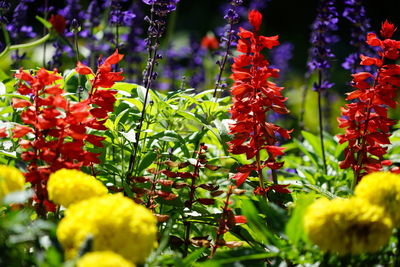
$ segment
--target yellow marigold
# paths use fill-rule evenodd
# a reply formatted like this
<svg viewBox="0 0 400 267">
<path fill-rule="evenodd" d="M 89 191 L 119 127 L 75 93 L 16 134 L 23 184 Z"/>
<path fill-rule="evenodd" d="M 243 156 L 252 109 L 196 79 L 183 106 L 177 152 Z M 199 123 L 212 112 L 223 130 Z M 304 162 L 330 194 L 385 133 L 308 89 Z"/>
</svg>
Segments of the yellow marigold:
<svg viewBox="0 0 400 267">
<path fill-rule="evenodd" d="M 316 201 L 310 205 L 306 212 L 304 219 L 304 225 L 305 231 L 311 241 L 319 246 L 322 251 L 336 252 L 340 254 L 358 254 L 366 252 L 373 252 L 377 251 L 387 243 L 391 235 L 392 229 L 392 223 L 389 217 L 387 217 L 382 208 L 370 204 L 365 200 L 357 198 L 328 200 L 323 198 Z"/>
<path fill-rule="evenodd" d="M 104 195 L 108 193 L 107 189 L 102 183 L 92 176 L 77 170 L 62 169 L 52 174 L 51 174 L 47 184 L 47 188 L 50 200 L 57 204 L 67 207 L 72 204 L 83 200 Z"/>
<path fill-rule="evenodd" d="M 372 204 L 382 207 L 392 220 L 395 227 L 400 227 L 400 214 L 399 210 L 400 204 L 400 175 L 395 174 L 388 172 L 376 172 L 364 176 L 360 182 L 357 186 L 355 190 L 355 195 L 366 200 Z"/>
<path fill-rule="evenodd" d="M 135 265 L 131 263 L 121 256 L 111 251 L 100 251 L 98 252 L 91 252 L 86 254 L 81 258 L 77 261 L 77 267 L 135 267 Z"/>
<path fill-rule="evenodd" d="M 19 170 L 12 166 L 0 165 L 0 201 L 6 195 L 11 192 L 22 190 L 24 189 L 24 187 L 25 179 L 23 175 Z"/>
<path fill-rule="evenodd" d="M 119 254 L 125 258 L 135 263 L 143 263 L 152 250 L 156 245 L 156 218 L 150 211 L 120 194 L 119 194 L 88 199 L 72 205 L 66 211 L 65 216 L 59 224 L 57 231 L 57 236 L 65 251 L 68 259 L 75 256 L 79 248 L 88 236 L 93 236 L 93 251 L 110 250 Z"/>
</svg>

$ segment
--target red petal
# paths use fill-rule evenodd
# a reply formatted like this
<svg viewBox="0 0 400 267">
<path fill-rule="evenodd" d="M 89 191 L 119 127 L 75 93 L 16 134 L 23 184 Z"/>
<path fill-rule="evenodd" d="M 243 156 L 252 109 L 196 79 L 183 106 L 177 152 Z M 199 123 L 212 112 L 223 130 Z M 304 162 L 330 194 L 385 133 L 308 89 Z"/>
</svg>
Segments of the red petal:
<svg viewBox="0 0 400 267">
<path fill-rule="evenodd" d="M 235 174 L 232 178 L 232 179 L 236 180 L 237 187 L 238 186 L 239 186 L 243 184 L 250 174 L 250 172 L 242 173 L 239 172 Z"/>
<path fill-rule="evenodd" d="M 28 107 L 32 105 L 31 102 L 30 102 L 26 100 L 17 98 L 13 98 L 12 101 L 12 107 L 15 108 L 21 108 Z"/>
<path fill-rule="evenodd" d="M 13 138 L 20 138 L 24 136 L 28 133 L 32 132 L 34 131 L 30 128 L 26 126 L 16 125 L 13 129 L 12 128 Z"/>
<path fill-rule="evenodd" d="M 238 223 L 243 223 L 241 224 L 247 223 L 247 218 L 245 216 L 241 215 L 237 215 L 236 217 L 235 215 L 235 222 Z"/>
<path fill-rule="evenodd" d="M 116 64 L 120 61 L 121 61 L 124 56 L 123 54 L 118 54 L 118 48 L 113 54 L 106 59 L 104 63 L 112 64 Z"/>
<path fill-rule="evenodd" d="M 93 71 L 91 70 L 92 69 L 83 64 L 79 61 L 77 64 L 76 70 L 79 74 L 84 75 L 92 74 L 94 75 Z"/>
</svg>

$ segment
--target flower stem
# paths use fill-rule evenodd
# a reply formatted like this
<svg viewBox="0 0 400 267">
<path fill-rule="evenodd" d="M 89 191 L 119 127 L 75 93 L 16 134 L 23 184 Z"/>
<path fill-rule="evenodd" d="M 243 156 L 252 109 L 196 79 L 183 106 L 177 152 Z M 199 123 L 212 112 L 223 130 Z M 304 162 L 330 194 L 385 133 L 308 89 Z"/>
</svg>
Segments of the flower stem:
<svg viewBox="0 0 400 267">
<path fill-rule="evenodd" d="M 41 44 L 45 42 L 51 37 L 51 33 L 48 33 L 48 34 L 39 39 L 28 43 L 22 44 L 12 45 L 6 46 L 2 52 L 0 54 L 0 59 L 7 55 L 10 52 L 14 50 L 28 48 L 34 47 Z M 2 27 L 4 27 L 3 25 Z M 3 31 L 4 33 L 4 30 Z"/>
<path fill-rule="evenodd" d="M 324 168 L 324 173 L 327 174 L 327 166 L 325 152 L 324 142 L 323 129 L 323 123 L 322 104 L 322 94 L 321 90 L 322 80 L 322 73 L 320 70 L 318 73 L 318 92 L 317 90 L 318 96 L 318 105 L 319 125 L 319 131 L 321 147 L 323 164 Z"/>
</svg>

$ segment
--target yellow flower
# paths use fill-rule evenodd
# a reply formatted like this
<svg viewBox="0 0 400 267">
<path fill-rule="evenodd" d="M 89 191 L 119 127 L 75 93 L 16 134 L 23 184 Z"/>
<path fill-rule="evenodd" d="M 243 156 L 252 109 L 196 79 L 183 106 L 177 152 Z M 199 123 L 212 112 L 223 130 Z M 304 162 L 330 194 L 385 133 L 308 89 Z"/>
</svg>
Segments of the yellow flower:
<svg viewBox="0 0 400 267">
<path fill-rule="evenodd" d="M 50 200 L 57 204 L 67 207 L 72 204 L 92 197 L 96 197 L 108 194 L 107 188 L 99 181 L 94 177 L 77 170 L 62 169 L 52 174 L 51 174 L 47 184 L 47 188 Z"/>
<path fill-rule="evenodd" d="M 12 166 L 0 165 L 0 201 L 6 195 L 11 192 L 22 190 L 24 189 L 24 187 L 25 179 L 23 175 L 19 170 Z"/>
<path fill-rule="evenodd" d="M 125 259 L 121 256 L 111 251 L 101 251 L 99 252 L 91 252 L 86 254 L 81 258 L 77 261 L 77 267 L 134 267 L 136 266 Z"/>
<path fill-rule="evenodd" d="M 311 241 L 319 246 L 322 251 L 336 252 L 339 254 L 358 254 L 366 252 L 376 252 L 388 242 L 392 232 L 392 223 L 389 217 L 387 217 L 382 208 L 370 204 L 365 200 L 357 198 L 328 200 L 323 198 L 316 201 L 308 207 L 304 219 L 304 225 L 305 231 Z"/>
<path fill-rule="evenodd" d="M 400 214 L 399 210 L 400 204 L 400 175 L 395 174 L 388 172 L 376 172 L 364 176 L 360 182 L 357 186 L 355 190 L 355 195 L 366 200 L 372 204 L 382 207 L 392 220 L 395 227 L 400 227 Z"/>
<path fill-rule="evenodd" d="M 93 198 L 79 202 L 70 206 L 66 211 L 65 216 L 59 224 L 57 231 L 57 236 L 64 249 L 68 258 L 72 258 L 76 255 L 79 248 L 89 235 L 93 237 L 93 251 L 110 250 L 121 255 L 125 258 L 135 263 L 143 263 L 152 250 L 156 245 L 156 218 L 150 211 L 120 194 L 108 195 L 101 197 Z"/>
</svg>

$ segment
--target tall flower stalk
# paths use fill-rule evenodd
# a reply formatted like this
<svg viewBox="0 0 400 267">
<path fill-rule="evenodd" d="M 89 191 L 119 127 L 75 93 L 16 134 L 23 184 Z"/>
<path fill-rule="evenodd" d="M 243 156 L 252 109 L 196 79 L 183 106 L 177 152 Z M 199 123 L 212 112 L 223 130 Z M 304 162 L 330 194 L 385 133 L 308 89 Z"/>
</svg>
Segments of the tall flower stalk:
<svg viewBox="0 0 400 267">
<path fill-rule="evenodd" d="M 350 22 L 351 26 L 351 36 L 350 45 L 354 47 L 356 51 L 348 55 L 342 65 L 343 69 L 349 70 L 353 73 L 359 71 L 368 70 L 367 67 L 369 66 L 363 66 L 359 65 L 360 54 L 369 55 L 373 50 L 366 43 L 366 35 L 370 28 L 370 20 L 366 15 L 366 11 L 363 5 L 363 0 L 345 0 L 345 8 L 343 12 L 342 16 Z"/>
<path fill-rule="evenodd" d="M 148 99 L 149 91 L 152 84 L 152 81 L 156 79 L 157 75 L 155 70 L 158 60 L 162 58 L 158 52 L 160 43 L 160 39 L 165 31 L 166 18 L 169 13 L 175 10 L 179 0 L 141 0 L 146 4 L 151 6 L 151 16 L 144 19 L 149 22 L 148 37 L 146 40 L 148 51 L 148 61 L 143 74 L 143 85 L 146 91 L 142 110 L 138 125 L 136 128 L 134 148 L 130 158 L 127 176 L 129 176 L 133 173 L 139 148 L 140 136 L 145 115 Z"/>
<path fill-rule="evenodd" d="M 219 70 L 215 84 L 213 96 L 216 99 L 218 90 L 221 86 L 222 77 L 228 58 L 230 54 L 231 47 L 234 42 L 236 38 L 236 34 L 237 32 L 234 27 L 238 22 L 239 16 L 236 10 L 238 6 L 243 4 L 243 0 L 231 0 L 231 6 L 225 14 L 224 19 L 228 22 L 227 27 L 225 34 L 221 38 L 221 43 L 220 41 L 221 46 L 225 49 L 223 54 L 221 58 L 217 63 L 219 67 Z"/>
<path fill-rule="evenodd" d="M 259 179 L 259 188 L 255 188 L 258 193 L 264 194 L 270 187 L 266 188 L 262 168 L 269 167 L 272 171 L 272 179 L 274 184 L 278 183 L 275 171 L 283 166 L 283 162 L 277 162 L 277 156 L 283 155 L 283 148 L 276 146 L 279 136 L 286 139 L 290 138 L 290 131 L 284 129 L 272 123 L 266 121 L 267 115 L 269 111 L 285 114 L 289 113 L 284 104 L 285 99 L 280 92 L 284 89 L 267 80 L 272 77 L 277 78 L 279 70 L 269 67 L 269 63 L 262 54 L 262 50 L 266 48 L 270 49 L 275 46 L 279 45 L 278 36 L 266 37 L 258 34 L 262 21 L 262 15 L 258 11 L 254 10 L 249 13 L 249 20 L 254 29 L 250 31 L 240 28 L 239 39 L 237 49 L 241 54 L 234 58 L 234 63 L 232 66 L 234 84 L 231 90 L 233 97 L 233 104 L 230 110 L 232 118 L 235 122 L 230 128 L 230 132 L 233 136 L 233 140 L 230 143 L 230 152 L 234 154 L 245 154 L 248 160 L 254 159 L 253 163 L 242 166 L 238 168 L 238 173 L 232 178 L 237 180 L 237 186 L 241 185 L 251 173 L 253 171 L 257 172 Z M 264 150 L 269 157 L 265 160 L 261 159 L 261 152 Z"/>
<path fill-rule="evenodd" d="M 333 86 L 335 84 L 328 82 L 329 70 L 331 66 L 330 61 L 335 58 L 335 57 L 331 50 L 331 47 L 333 43 L 337 42 L 337 37 L 333 35 L 333 32 L 337 30 L 338 14 L 335 7 L 335 0 L 322 0 L 318 9 L 318 14 L 312 26 L 311 42 L 312 46 L 310 53 L 310 60 L 308 63 L 309 74 L 316 72 L 317 74 L 317 80 L 313 86 L 313 90 L 317 91 L 318 95 L 319 130 L 324 170 L 327 174 L 327 166 L 325 153 L 323 131 L 324 127 L 323 123 L 322 100 L 322 96 L 325 91 Z"/>
<path fill-rule="evenodd" d="M 346 99 L 353 102 L 342 108 L 342 117 L 338 118 L 340 128 L 345 128 L 345 133 L 338 136 L 340 143 L 348 142 L 348 147 L 344 150 L 345 158 L 340 164 L 342 169 L 352 168 L 354 175 L 352 189 L 365 174 L 381 170 L 384 165 L 391 165 L 390 161 L 384 159 L 389 142 L 390 130 L 390 126 L 394 125 L 396 121 L 388 118 L 388 107 L 392 108 L 396 108 L 396 91 L 400 86 L 400 65 L 392 63 L 399 58 L 400 42 L 392 39 L 392 36 L 396 29 L 394 25 L 386 21 L 382 26 L 380 33 L 383 39 L 379 39 L 376 34 L 370 32 L 367 36 L 367 42 L 371 47 L 375 47 L 379 49 L 376 57 L 369 57 L 361 55 L 361 66 L 374 66 L 378 69 L 375 73 L 365 72 L 360 72 L 353 74 L 352 86 L 356 89 L 348 94 Z"/>
</svg>

